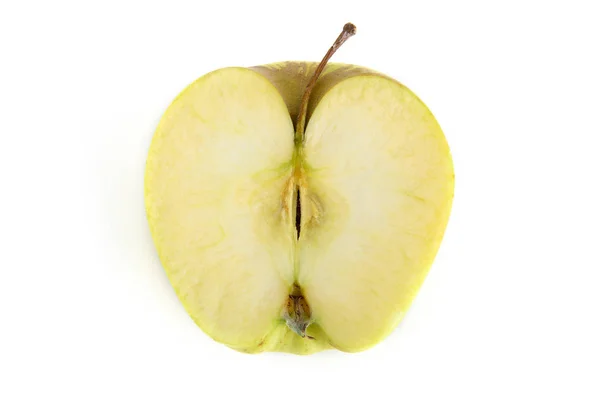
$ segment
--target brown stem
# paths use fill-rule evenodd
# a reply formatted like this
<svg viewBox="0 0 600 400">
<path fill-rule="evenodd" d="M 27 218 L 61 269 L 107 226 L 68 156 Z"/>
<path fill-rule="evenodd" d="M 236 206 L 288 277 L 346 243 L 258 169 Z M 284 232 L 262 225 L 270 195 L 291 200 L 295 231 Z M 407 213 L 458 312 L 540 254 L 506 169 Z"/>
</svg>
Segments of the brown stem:
<svg viewBox="0 0 600 400">
<path fill-rule="evenodd" d="M 327 52 L 315 71 L 305 90 L 303 97 L 300 104 L 300 109 L 297 118 L 296 125 L 295 140 L 297 144 L 301 144 L 304 139 L 305 126 L 309 100 L 312 91 L 318 79 L 329 60 L 337 50 L 345 41 L 356 33 L 356 27 L 351 23 L 345 24 L 341 33 Z"/>
</svg>

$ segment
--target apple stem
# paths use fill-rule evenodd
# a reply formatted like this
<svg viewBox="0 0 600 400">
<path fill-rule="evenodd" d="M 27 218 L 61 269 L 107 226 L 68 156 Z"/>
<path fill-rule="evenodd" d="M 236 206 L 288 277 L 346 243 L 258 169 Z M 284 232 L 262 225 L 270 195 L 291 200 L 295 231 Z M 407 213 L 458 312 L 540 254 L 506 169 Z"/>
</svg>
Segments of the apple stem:
<svg viewBox="0 0 600 400">
<path fill-rule="evenodd" d="M 329 60 L 337 50 L 345 41 L 356 33 L 356 27 L 351 23 L 346 23 L 344 26 L 342 31 L 325 55 L 320 63 L 317 67 L 312 77 L 307 85 L 302 99 L 300 105 L 300 109 L 297 118 L 296 125 L 295 140 L 296 144 L 302 143 L 304 139 L 304 134 L 309 100 L 312 91 L 318 79 Z"/>
</svg>

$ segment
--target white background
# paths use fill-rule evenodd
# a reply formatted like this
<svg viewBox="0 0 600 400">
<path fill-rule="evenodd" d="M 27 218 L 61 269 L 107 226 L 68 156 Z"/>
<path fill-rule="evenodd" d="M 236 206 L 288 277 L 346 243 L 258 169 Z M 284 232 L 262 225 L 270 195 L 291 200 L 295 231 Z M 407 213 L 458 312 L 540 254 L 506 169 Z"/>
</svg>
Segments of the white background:
<svg viewBox="0 0 600 400">
<path fill-rule="evenodd" d="M 600 164 L 598 155 L 600 140 L 600 22 L 593 1 L 453 1 L 267 2 L 187 1 L 55 1 L 1 1 L 0 15 L 0 398 L 5 399 L 272 399 L 320 398 L 419 399 L 599 399 L 600 393 Z M 446 133 L 456 164 L 456 198 L 445 240 L 429 276 L 406 319 L 389 338 L 371 350 L 357 354 L 330 352 L 304 357 L 281 354 L 242 355 L 214 342 L 195 326 L 180 305 L 159 264 L 147 228 L 143 204 L 143 173 L 146 153 L 153 131 L 165 107 L 187 84 L 213 69 L 235 65 L 248 66 L 283 60 L 319 60 L 347 20 L 356 23 L 359 32 L 334 57 L 334 61 L 364 65 L 394 77 L 410 87 L 429 105 Z"/>
</svg>

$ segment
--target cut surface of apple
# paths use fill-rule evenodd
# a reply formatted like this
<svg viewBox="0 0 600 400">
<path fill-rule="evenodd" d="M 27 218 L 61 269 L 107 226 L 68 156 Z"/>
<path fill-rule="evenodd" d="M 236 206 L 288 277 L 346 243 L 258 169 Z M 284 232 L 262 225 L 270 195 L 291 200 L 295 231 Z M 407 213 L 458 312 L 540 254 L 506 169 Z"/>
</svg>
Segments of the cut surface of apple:
<svg viewBox="0 0 600 400">
<path fill-rule="evenodd" d="M 412 93 L 397 83 L 378 76 L 360 76 L 345 80 L 334 87 L 321 101 L 312 115 L 306 131 L 306 141 L 303 151 L 306 175 L 306 195 L 312 197 L 303 203 L 309 206 L 316 202 L 314 210 L 307 211 L 306 229 L 302 230 L 298 248 L 298 281 L 310 303 L 314 317 L 337 348 L 351 350 L 367 348 L 387 334 L 398 323 L 421 284 L 440 244 L 448 214 L 453 184 L 453 177 L 448 148 L 440 129 L 432 115 Z"/>
<path fill-rule="evenodd" d="M 330 63 L 315 87 L 303 141 L 294 142 L 294 115 L 310 74 L 317 68 L 317 63 L 286 63 L 254 68 L 226 68 L 207 74 L 185 89 L 166 111 L 153 138 L 147 162 L 145 182 L 146 208 L 153 239 L 169 280 L 190 316 L 212 339 L 244 352 L 282 351 L 305 355 L 332 347 L 349 352 L 367 349 L 385 338 L 401 320 L 425 278 L 441 242 L 450 213 L 454 183 L 452 163 L 445 137 L 431 112 L 410 90 L 388 77 L 363 68 Z"/>
</svg>

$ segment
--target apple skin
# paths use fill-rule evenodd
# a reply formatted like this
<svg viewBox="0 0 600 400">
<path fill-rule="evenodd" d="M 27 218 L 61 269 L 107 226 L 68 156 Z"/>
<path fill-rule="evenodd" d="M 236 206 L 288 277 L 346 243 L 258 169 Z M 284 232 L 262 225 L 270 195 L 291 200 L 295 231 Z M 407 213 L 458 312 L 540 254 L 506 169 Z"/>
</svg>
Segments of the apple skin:
<svg viewBox="0 0 600 400">
<path fill-rule="evenodd" d="M 306 332 L 315 339 L 304 338 L 291 330 L 287 326 L 284 321 L 275 321 L 273 329 L 256 347 L 246 348 L 240 348 L 229 345 L 227 346 L 239 352 L 252 354 L 264 352 L 283 352 L 298 355 L 308 355 L 325 350 L 335 348 L 328 343 L 328 338 L 318 325 L 314 324 L 309 326 Z"/>
<path fill-rule="evenodd" d="M 251 67 L 249 68 L 255 71 L 267 78 L 279 92 L 288 108 L 288 110 L 294 124 L 296 123 L 301 101 L 306 87 L 319 64 L 315 62 L 291 61 L 286 61 Z M 392 80 L 392 78 L 375 71 L 359 66 L 349 64 L 335 63 L 328 63 L 319 78 L 312 92 L 308 106 L 307 121 L 311 118 L 312 112 L 325 94 L 338 83 L 346 79 L 357 76 L 370 75 L 380 76 Z"/>
</svg>

